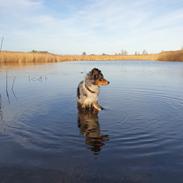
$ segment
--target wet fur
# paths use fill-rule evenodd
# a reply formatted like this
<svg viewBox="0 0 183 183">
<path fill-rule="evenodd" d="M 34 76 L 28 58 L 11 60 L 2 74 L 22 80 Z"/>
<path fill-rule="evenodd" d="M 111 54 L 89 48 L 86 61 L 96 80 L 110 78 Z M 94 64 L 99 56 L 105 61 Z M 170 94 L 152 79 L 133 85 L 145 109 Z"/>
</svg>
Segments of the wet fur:
<svg viewBox="0 0 183 183">
<path fill-rule="evenodd" d="M 102 73 L 99 69 L 95 68 L 94 68 L 87 74 L 84 80 L 79 83 L 77 90 L 77 102 L 79 110 L 94 110 L 99 111 L 103 109 L 98 102 L 98 98 L 100 91 L 100 86 L 104 86 L 109 84 L 109 80 L 108 82 L 104 77 Z"/>
</svg>

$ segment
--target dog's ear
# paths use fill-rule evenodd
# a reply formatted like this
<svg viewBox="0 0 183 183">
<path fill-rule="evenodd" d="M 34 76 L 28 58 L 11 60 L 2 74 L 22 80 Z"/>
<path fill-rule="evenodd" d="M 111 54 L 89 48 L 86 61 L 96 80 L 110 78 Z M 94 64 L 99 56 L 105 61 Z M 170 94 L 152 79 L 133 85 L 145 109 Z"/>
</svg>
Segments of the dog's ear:
<svg viewBox="0 0 183 183">
<path fill-rule="evenodd" d="M 96 80 L 99 76 L 99 75 L 101 72 L 99 69 L 95 68 L 94 67 L 91 71 L 91 73 L 92 79 Z"/>
<path fill-rule="evenodd" d="M 91 71 L 92 74 L 95 74 L 101 72 L 99 69 L 95 68 L 94 67 Z"/>
</svg>

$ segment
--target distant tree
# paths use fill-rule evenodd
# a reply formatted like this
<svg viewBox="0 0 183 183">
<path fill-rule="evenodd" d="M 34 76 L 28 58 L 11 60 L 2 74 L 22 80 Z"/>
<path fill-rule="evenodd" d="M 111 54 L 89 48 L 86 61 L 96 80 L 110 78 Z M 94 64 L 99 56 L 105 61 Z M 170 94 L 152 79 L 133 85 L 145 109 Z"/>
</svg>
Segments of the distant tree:
<svg viewBox="0 0 183 183">
<path fill-rule="evenodd" d="M 86 52 L 83 52 L 82 55 L 86 55 Z"/>
<path fill-rule="evenodd" d="M 128 52 L 125 50 L 121 50 L 121 55 L 125 55 L 123 56 L 128 55 Z"/>
<path fill-rule="evenodd" d="M 139 55 L 137 51 L 135 51 L 134 55 Z"/>
<path fill-rule="evenodd" d="M 33 53 L 50 53 L 47 51 L 43 51 L 35 50 L 30 51 Z"/>
<path fill-rule="evenodd" d="M 143 55 L 145 55 L 149 53 L 144 49 L 142 52 Z"/>
<path fill-rule="evenodd" d="M 183 50 L 183 46 L 182 45 L 181 50 Z"/>
</svg>

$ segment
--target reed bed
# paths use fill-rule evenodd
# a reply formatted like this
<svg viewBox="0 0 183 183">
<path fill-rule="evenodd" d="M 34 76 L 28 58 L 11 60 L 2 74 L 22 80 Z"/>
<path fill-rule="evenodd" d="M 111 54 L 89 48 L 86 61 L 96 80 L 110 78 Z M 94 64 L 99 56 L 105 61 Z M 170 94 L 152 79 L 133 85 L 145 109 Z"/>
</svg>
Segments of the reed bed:
<svg viewBox="0 0 183 183">
<path fill-rule="evenodd" d="M 155 54 L 151 54 L 147 55 L 125 55 L 127 56 L 119 55 L 64 55 L 59 57 L 60 59 L 60 61 L 102 61 L 119 60 L 155 60 L 157 59 L 157 55 Z"/>
<path fill-rule="evenodd" d="M 158 60 L 161 61 L 183 61 L 183 50 L 179 50 L 175 51 L 169 51 L 161 52 L 158 57 Z"/>
<path fill-rule="evenodd" d="M 100 61 L 121 60 L 149 60 L 170 61 L 183 61 L 183 50 L 178 50 L 176 51 L 168 51 L 162 52 L 158 54 L 154 54 L 136 55 L 125 55 L 127 56 L 119 55 L 58 55 L 47 52 L 16 52 L 4 51 L 0 52 L 0 65 L 11 64 L 19 64 L 19 65 L 43 63 L 63 62 L 66 61 Z"/>
<path fill-rule="evenodd" d="M 125 56 L 119 55 L 58 55 L 49 53 L 35 52 L 18 52 L 2 51 L 4 52 L 0 52 L 0 64 L 18 64 L 39 63 L 61 62 L 64 61 L 91 61 L 110 60 L 108 61 L 113 60 L 157 60 L 158 54 L 137 55 L 129 55 Z"/>
<path fill-rule="evenodd" d="M 1 64 L 12 63 L 12 64 L 15 63 L 23 64 L 30 63 L 43 63 L 52 62 L 56 62 L 60 59 L 57 58 L 59 57 L 55 55 L 50 53 L 42 53 L 26 52 L 16 52 L 2 51 L 4 52 L 0 52 L 0 62 Z"/>
</svg>

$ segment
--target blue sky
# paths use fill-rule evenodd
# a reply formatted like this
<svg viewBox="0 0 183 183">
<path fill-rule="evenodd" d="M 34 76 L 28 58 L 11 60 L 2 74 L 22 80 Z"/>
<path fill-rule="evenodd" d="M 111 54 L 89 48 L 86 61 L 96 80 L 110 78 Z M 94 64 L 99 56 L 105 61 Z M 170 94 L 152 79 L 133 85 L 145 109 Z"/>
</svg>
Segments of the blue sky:
<svg viewBox="0 0 183 183">
<path fill-rule="evenodd" d="M 12 0 L 0 0 L 0 37 L 4 36 L 5 37 L 3 48 L 5 50 L 23 51 L 40 50 L 45 50 L 56 53 L 63 54 L 80 54 L 85 51 L 89 54 L 96 53 L 114 53 L 119 52 L 124 49 L 131 53 L 145 49 L 149 52 L 159 52 L 162 50 L 173 50 L 183 48 L 183 0 L 97 0 Z"/>
</svg>

